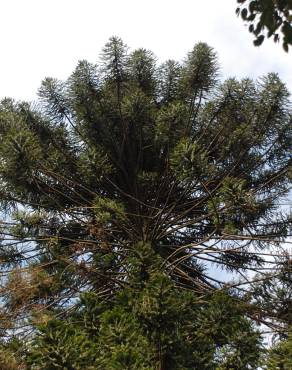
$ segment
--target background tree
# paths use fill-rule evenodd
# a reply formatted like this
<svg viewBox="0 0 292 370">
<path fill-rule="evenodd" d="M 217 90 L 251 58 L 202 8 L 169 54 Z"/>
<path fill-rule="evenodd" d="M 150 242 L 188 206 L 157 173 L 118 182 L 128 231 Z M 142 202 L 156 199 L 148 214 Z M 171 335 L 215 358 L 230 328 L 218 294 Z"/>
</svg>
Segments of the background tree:
<svg viewBox="0 0 292 370">
<path fill-rule="evenodd" d="M 287 338 L 287 334 L 292 325 L 292 289 L 291 260 L 288 259 L 285 264 L 285 260 L 283 257 L 283 267 L 276 272 L 278 273 L 267 273 L 267 278 L 258 282 L 253 285 L 253 296 L 259 306 L 264 307 L 266 311 L 268 311 L 271 319 L 278 327 L 277 334 L 282 338 Z"/>
<path fill-rule="evenodd" d="M 289 335 L 287 338 L 280 341 L 270 348 L 267 362 L 266 369 L 271 370 L 281 369 L 286 370 L 290 369 L 292 366 L 292 348 L 291 331 Z"/>
<path fill-rule="evenodd" d="M 80 297 L 86 292 L 92 292 L 118 315 L 114 306 L 117 299 L 131 288 L 140 290 L 140 295 L 151 283 L 155 287 L 150 271 L 156 258 L 161 262 L 155 268 L 160 279 L 172 287 L 166 300 L 172 300 L 174 292 L 189 291 L 201 299 L 226 289 L 230 298 L 240 300 L 245 308 L 244 320 L 248 317 L 265 322 L 273 331 L 278 328 L 268 309 L 251 298 L 254 273 L 258 273 L 256 281 L 270 279 L 285 262 L 269 258 L 282 256 L 281 244 L 288 237 L 291 218 L 282 207 L 291 185 L 291 110 L 288 91 L 276 74 L 269 74 L 258 81 L 229 79 L 219 83 L 217 58 L 214 50 L 204 43 L 197 44 L 182 63 L 168 61 L 157 67 L 153 53 L 142 48 L 128 54 L 128 47 L 118 38 L 114 37 L 105 45 L 99 66 L 81 60 L 67 81 L 61 82 L 49 77 L 44 80 L 39 91 L 40 102 L 36 105 L 6 99 L 2 101 L 0 111 L 0 191 L 2 208 L 6 215 L 1 224 L 2 322 L 3 337 L 14 333 L 28 335 L 38 326 L 67 316 L 77 310 Z M 224 275 L 216 278 L 212 272 L 213 265 L 232 272 L 231 281 Z M 163 350 L 159 358 L 161 369 L 163 365 Z M 161 353 L 156 339 L 155 353 Z M 139 332 L 141 326 L 128 329 Z M 139 301 L 139 293 L 135 293 L 135 300 Z M 228 346 L 233 339 L 223 342 Z M 143 333 L 141 343 L 147 338 Z M 112 317 L 109 311 L 104 317 Z"/>
<path fill-rule="evenodd" d="M 244 21 L 249 22 L 249 32 L 256 36 L 254 43 L 257 46 L 261 45 L 266 36 L 269 38 L 273 36 L 274 41 L 277 42 L 282 38 L 282 44 L 285 51 L 288 51 L 289 45 L 292 45 L 292 28 L 291 24 L 292 20 L 292 0 L 237 0 L 237 3 L 242 4 L 236 9 L 236 13 L 242 17 Z"/>
</svg>

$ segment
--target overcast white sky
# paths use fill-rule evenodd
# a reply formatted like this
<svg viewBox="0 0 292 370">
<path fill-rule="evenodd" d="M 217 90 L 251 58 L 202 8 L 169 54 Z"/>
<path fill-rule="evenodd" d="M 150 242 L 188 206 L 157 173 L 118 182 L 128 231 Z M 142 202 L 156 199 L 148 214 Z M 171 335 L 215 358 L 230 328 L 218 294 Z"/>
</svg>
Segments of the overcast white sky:
<svg viewBox="0 0 292 370">
<path fill-rule="evenodd" d="M 42 79 L 47 76 L 64 79 L 72 72 L 78 60 L 85 59 L 96 63 L 102 47 L 112 35 L 120 36 L 131 48 L 144 47 L 152 50 L 161 61 L 171 58 L 181 60 L 197 41 L 207 42 L 218 52 L 221 68 L 222 76 L 257 77 L 269 71 L 278 72 L 292 93 L 292 75 L 291 71 L 292 49 L 289 54 L 285 53 L 280 45 L 276 45 L 271 41 L 266 42 L 259 48 L 255 48 L 252 43 L 252 38 L 243 22 L 235 16 L 236 0 L 118 0 L 0 0 L 0 27 L 1 41 L 0 76 L 0 98 L 7 96 L 25 100 L 35 99 L 37 90 Z"/>
</svg>

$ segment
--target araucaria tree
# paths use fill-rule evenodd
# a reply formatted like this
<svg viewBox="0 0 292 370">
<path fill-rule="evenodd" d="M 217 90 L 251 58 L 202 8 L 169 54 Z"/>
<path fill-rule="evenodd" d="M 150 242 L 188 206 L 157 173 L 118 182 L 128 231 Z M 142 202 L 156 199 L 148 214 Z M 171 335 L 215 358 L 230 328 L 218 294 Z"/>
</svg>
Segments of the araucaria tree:
<svg viewBox="0 0 292 370">
<path fill-rule="evenodd" d="M 0 260 L 1 264 L 1 332 L 3 337 L 29 335 L 29 347 L 18 351 L 31 369 L 256 369 L 259 359 L 260 339 L 254 323 L 265 323 L 271 330 L 288 331 L 292 315 L 279 314 L 260 298 L 268 281 L 274 281 L 280 272 L 291 270 L 291 260 L 280 244 L 288 237 L 291 221 L 283 206 L 291 184 L 291 108 L 287 89 L 276 74 L 269 74 L 258 81 L 229 79 L 220 83 L 216 53 L 207 45 L 199 42 L 181 63 L 170 60 L 159 66 L 150 50 L 138 49 L 131 53 L 120 39 L 113 37 L 104 47 L 100 64 L 95 65 L 82 60 L 65 83 L 47 77 L 41 85 L 38 105 L 4 99 L 0 108 L 0 188 L 2 211 Z M 11 352 L 8 339 L 3 341 L 3 364 Z M 222 268 L 221 277 L 213 272 L 215 266 Z"/>
</svg>

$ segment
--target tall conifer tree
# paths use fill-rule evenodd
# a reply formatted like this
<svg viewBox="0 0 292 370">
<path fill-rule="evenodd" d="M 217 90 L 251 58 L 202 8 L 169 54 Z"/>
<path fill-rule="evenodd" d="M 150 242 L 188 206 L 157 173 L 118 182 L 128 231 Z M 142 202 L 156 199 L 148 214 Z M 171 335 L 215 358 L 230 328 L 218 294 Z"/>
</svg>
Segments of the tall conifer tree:
<svg viewBox="0 0 292 370">
<path fill-rule="evenodd" d="M 279 268 L 289 265 L 290 256 L 281 251 L 281 243 L 288 237 L 291 218 L 281 207 L 291 185 L 291 108 L 287 89 L 276 74 L 269 74 L 258 81 L 229 79 L 223 82 L 219 80 L 217 57 L 213 49 L 204 43 L 198 43 L 181 64 L 171 60 L 158 67 L 151 51 L 142 48 L 130 53 L 120 38 L 112 37 L 104 47 L 100 64 L 96 65 L 81 60 L 67 81 L 61 82 L 49 77 L 44 80 L 39 91 L 40 102 L 36 105 L 4 99 L 0 108 L 0 189 L 2 210 L 6 215 L 1 224 L 2 335 L 27 333 L 39 324 L 46 333 L 58 318 L 68 318 L 68 327 L 59 328 L 77 336 L 75 346 L 82 345 L 78 332 L 84 329 L 70 324 L 70 312 L 78 314 L 83 294 L 93 294 L 100 315 L 97 338 L 103 338 L 104 349 L 98 358 L 100 369 L 114 369 L 126 360 L 135 369 L 182 369 L 199 368 L 195 361 L 202 360 L 201 369 L 215 367 L 218 356 L 226 363 L 222 350 L 227 349 L 229 367 L 237 361 L 245 361 L 243 355 L 237 353 L 248 347 L 243 335 L 256 338 L 250 319 L 262 322 L 274 329 L 285 324 L 286 317 L 273 312 L 256 297 L 252 299 L 254 272 L 258 281 L 273 278 Z M 206 336 L 210 342 L 200 345 L 211 358 L 204 360 L 201 353 L 194 355 L 194 347 L 199 340 L 198 327 L 189 326 L 198 317 L 198 325 L 212 318 L 221 319 L 213 299 L 225 300 L 226 307 L 235 307 L 230 317 L 234 332 L 233 338 L 225 334 L 227 321 L 218 322 L 218 332 Z M 215 265 L 232 272 L 232 280 L 214 277 L 211 266 Z M 120 324 L 124 329 L 120 337 L 122 347 L 116 356 L 105 349 L 119 344 L 116 331 Z M 175 357 L 178 350 L 187 352 L 183 360 Z M 242 368 L 256 362 L 256 358 L 251 356 Z M 213 301 L 215 313 L 207 311 Z M 86 298 L 81 307 L 91 307 Z M 34 353 L 31 358 L 38 362 L 39 356 Z M 144 366 L 136 364 L 144 357 Z M 260 343 L 254 338 L 254 349 Z M 128 352 L 127 359 L 118 356 Z M 143 348 L 150 348 L 147 357 Z"/>
</svg>

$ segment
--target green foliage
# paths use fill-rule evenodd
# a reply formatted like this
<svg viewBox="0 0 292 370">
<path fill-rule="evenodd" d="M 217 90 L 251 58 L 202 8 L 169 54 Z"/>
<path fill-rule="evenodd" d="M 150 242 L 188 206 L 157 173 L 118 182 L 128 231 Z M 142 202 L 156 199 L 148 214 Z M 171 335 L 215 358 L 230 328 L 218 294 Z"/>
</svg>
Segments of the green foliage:
<svg viewBox="0 0 292 370">
<path fill-rule="evenodd" d="M 114 37 L 106 44 L 98 65 L 81 60 L 66 82 L 46 77 L 39 90 L 40 102 L 36 105 L 5 99 L 0 103 L 0 204 L 6 215 L 1 224 L 0 262 L 1 266 L 1 315 L 3 319 L 3 335 L 29 335 L 30 366 L 114 369 L 177 369 L 256 368 L 261 343 L 251 320 L 262 320 L 272 326 L 277 319 L 283 325 L 287 317 L 283 312 L 270 310 L 265 299 L 272 292 L 251 284 L 247 271 L 259 272 L 258 280 L 266 279 L 272 282 L 275 276 L 265 274 L 264 259 L 271 247 L 278 247 L 289 234 L 290 217 L 278 206 L 288 193 L 291 185 L 291 108 L 287 89 L 276 74 L 269 74 L 258 81 L 230 79 L 219 81 L 217 55 L 210 46 L 199 42 L 181 63 L 169 61 L 157 66 L 156 58 L 150 51 L 139 49 L 130 53 L 121 39 Z M 212 275 L 211 264 L 238 273 L 230 283 Z M 274 261 L 276 267 L 284 267 L 283 259 Z M 238 275 L 246 279 L 239 282 Z"/>
<path fill-rule="evenodd" d="M 25 354 L 23 350 L 23 343 L 22 343 L 15 337 L 13 338 L 12 338 L 8 341 L 1 341 L 0 346 L 0 368 L 4 370 L 25 370 L 26 368 L 24 361 Z"/>
<path fill-rule="evenodd" d="M 274 41 L 277 42 L 282 38 L 284 51 L 288 51 L 289 45 L 292 45 L 292 28 L 291 24 L 292 18 L 292 4 L 291 0 L 236 0 L 241 5 L 236 9 L 236 13 L 241 16 L 243 20 L 249 23 L 249 31 L 257 38 L 253 41 L 255 46 L 259 46 L 264 42 L 265 36 L 269 38 L 273 36 Z"/>
<path fill-rule="evenodd" d="M 35 348 L 29 353 L 27 361 L 31 369 L 64 369 L 68 370 L 95 369 L 89 366 L 93 361 L 97 347 L 94 347 L 94 342 L 84 335 L 82 331 L 78 329 L 78 326 L 70 324 L 65 325 L 60 321 L 55 320 L 55 321 L 50 322 L 45 326 L 39 328 L 39 335 L 35 340 L 34 344 Z"/>
<path fill-rule="evenodd" d="M 261 345 L 259 334 L 245 317 L 242 305 L 223 291 L 202 298 L 192 292 L 177 289 L 173 283 L 161 270 L 161 258 L 154 253 L 149 245 L 139 244 L 133 252 L 130 262 L 132 272 L 131 285 L 118 294 L 115 299 L 104 302 L 92 293 L 83 295 L 78 310 L 65 321 L 54 321 L 40 328 L 29 354 L 29 363 L 39 369 L 82 369 L 148 369 L 227 369 L 231 367 L 243 369 L 255 368 L 259 361 Z"/>
<path fill-rule="evenodd" d="M 292 345 L 291 332 L 287 339 L 281 341 L 274 345 L 269 351 L 269 353 L 266 368 L 268 370 L 273 370 L 280 369 L 287 370 L 291 369 L 292 365 Z"/>
<path fill-rule="evenodd" d="M 274 317 L 277 317 L 281 320 L 283 327 L 282 333 L 280 330 L 280 337 L 286 337 L 292 324 L 292 285 L 291 262 L 287 257 L 283 256 L 283 265 L 282 269 L 278 270 L 274 277 L 273 274 L 267 275 L 266 279 L 255 284 L 253 291 L 253 297 L 257 302 L 265 311 L 269 311 Z"/>
</svg>

